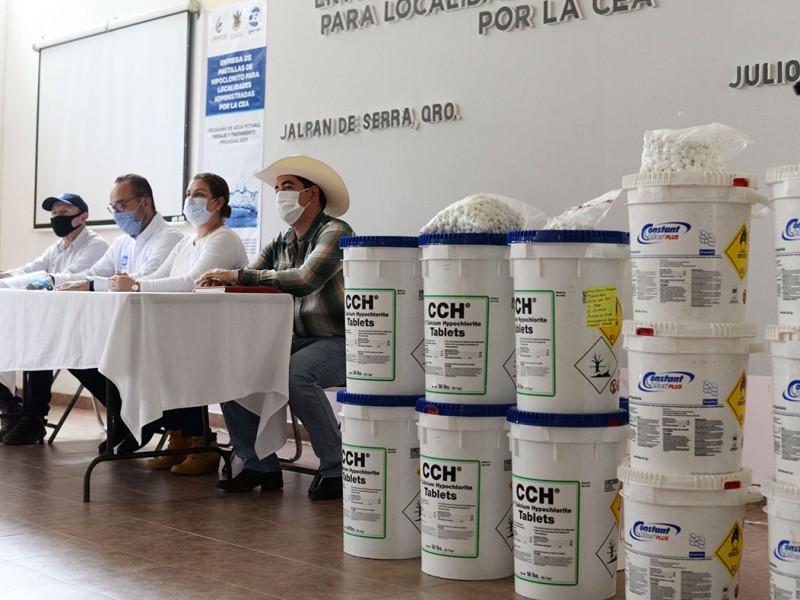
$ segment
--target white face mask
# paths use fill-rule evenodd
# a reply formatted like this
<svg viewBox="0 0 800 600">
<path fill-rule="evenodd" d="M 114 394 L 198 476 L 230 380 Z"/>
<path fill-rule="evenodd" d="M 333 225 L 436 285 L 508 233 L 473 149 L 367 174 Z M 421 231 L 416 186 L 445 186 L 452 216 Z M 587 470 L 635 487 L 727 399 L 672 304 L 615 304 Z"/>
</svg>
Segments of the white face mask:
<svg viewBox="0 0 800 600">
<path fill-rule="evenodd" d="M 196 227 L 200 227 L 209 221 L 213 214 L 213 211 L 208 211 L 206 207 L 208 200 L 204 198 L 199 198 L 187 197 L 184 203 L 183 214 L 190 223 Z"/>
<path fill-rule="evenodd" d="M 307 188 L 300 191 L 281 190 L 276 193 L 276 207 L 278 216 L 286 223 L 291 226 L 300 218 L 306 207 L 300 206 L 299 201 L 299 194 L 303 191 L 311 188 Z"/>
</svg>

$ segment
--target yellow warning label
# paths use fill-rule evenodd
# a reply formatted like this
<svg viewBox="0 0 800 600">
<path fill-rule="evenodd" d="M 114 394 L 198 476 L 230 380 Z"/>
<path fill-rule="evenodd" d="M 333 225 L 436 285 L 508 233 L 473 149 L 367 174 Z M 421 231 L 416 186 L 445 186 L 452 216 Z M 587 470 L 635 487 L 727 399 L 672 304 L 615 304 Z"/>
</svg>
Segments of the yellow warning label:
<svg viewBox="0 0 800 600">
<path fill-rule="evenodd" d="M 740 426 L 743 426 L 745 416 L 746 402 L 746 397 L 747 377 L 745 372 L 743 371 L 735 386 L 725 401 L 736 417 Z"/>
<path fill-rule="evenodd" d="M 616 320 L 615 324 L 607 327 L 599 327 L 599 331 L 606 339 L 612 349 L 619 337 L 621 330 L 623 317 L 621 304 L 617 298 L 615 311 L 616 313 Z"/>
<path fill-rule="evenodd" d="M 586 328 L 596 328 L 614 326 L 616 322 L 616 304 L 617 298 L 615 286 L 586 288 L 585 292 L 586 318 Z"/>
<path fill-rule="evenodd" d="M 742 555 L 743 533 L 737 521 L 726 537 L 717 549 L 715 554 L 728 571 L 732 578 L 735 577 L 738 571 Z"/>
<path fill-rule="evenodd" d="M 611 511 L 614 517 L 618 527 L 621 519 L 621 507 L 622 501 L 620 492 L 622 487 L 620 486 L 610 507 Z"/>
<path fill-rule="evenodd" d="M 743 225 L 725 249 L 725 254 L 742 281 L 747 274 L 748 264 L 749 232 L 746 224 Z"/>
</svg>

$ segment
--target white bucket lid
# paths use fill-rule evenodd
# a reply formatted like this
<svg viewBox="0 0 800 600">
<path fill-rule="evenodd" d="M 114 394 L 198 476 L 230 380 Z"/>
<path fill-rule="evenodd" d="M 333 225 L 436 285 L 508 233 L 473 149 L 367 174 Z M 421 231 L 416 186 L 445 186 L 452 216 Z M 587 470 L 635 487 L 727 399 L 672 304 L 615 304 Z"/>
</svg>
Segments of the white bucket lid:
<svg viewBox="0 0 800 600">
<path fill-rule="evenodd" d="M 618 476 L 625 486 L 630 484 L 654 488 L 681 491 L 724 491 L 744 489 L 752 484 L 752 471 L 744 466 L 741 471 L 732 473 L 699 475 L 677 474 L 666 474 L 634 469 L 627 465 L 621 465 L 618 469 Z"/>
<path fill-rule="evenodd" d="M 769 354 L 774 357 L 792 359 L 796 359 L 800 358 L 800 326 L 784 325 L 768 325 L 765 329 L 764 337 L 766 341 L 772 342 L 769 345 Z"/>
<path fill-rule="evenodd" d="M 622 326 L 622 334 L 627 335 L 634 335 L 642 337 L 708 338 L 751 338 L 757 336 L 757 326 L 753 323 L 721 323 L 649 321 L 625 320 Z"/>
<path fill-rule="evenodd" d="M 767 170 L 766 177 L 766 183 L 771 186 L 777 183 L 779 183 L 787 179 L 800 179 L 800 164 L 791 164 L 771 168 Z"/>
<path fill-rule="evenodd" d="M 764 339 L 768 341 L 781 342 L 800 342 L 800 326 L 786 325 L 769 325 L 765 328 Z"/>
<path fill-rule="evenodd" d="M 689 172 L 675 172 L 669 171 L 660 173 L 634 174 L 624 176 L 622 182 L 622 189 L 629 189 L 647 186 L 665 186 L 670 185 L 679 186 L 712 186 L 757 188 L 757 179 L 755 175 L 745 173 L 717 172 L 711 171 Z"/>
<path fill-rule="evenodd" d="M 769 500 L 777 500 L 800 504 L 800 488 L 790 484 L 775 481 L 773 477 L 769 477 L 761 483 L 761 490 L 764 496 Z"/>
</svg>

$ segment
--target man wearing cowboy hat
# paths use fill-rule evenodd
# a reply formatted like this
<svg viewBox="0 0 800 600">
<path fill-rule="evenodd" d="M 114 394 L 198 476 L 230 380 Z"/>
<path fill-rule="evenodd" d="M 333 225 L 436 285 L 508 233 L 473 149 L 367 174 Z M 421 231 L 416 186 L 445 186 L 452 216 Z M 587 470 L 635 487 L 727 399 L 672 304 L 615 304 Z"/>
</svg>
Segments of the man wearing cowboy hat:
<svg viewBox="0 0 800 600">
<path fill-rule="evenodd" d="M 294 326 L 289 373 L 289 406 L 305 426 L 315 453 L 320 460 L 319 476 L 308 492 L 313 500 L 337 498 L 342 496 L 341 463 L 341 438 L 336 419 L 324 391 L 327 387 L 344 385 L 346 373 L 345 354 L 343 255 L 338 239 L 354 234 L 349 225 L 336 217 L 345 213 L 349 206 L 349 194 L 340 176 L 327 164 L 306 156 L 297 155 L 282 158 L 255 175 L 275 188 L 277 215 L 290 226 L 263 249 L 257 259 L 246 268 L 237 271 L 211 270 L 196 280 L 199 286 L 226 284 L 272 286 L 295 297 Z M 223 404 L 223 412 L 235 452 L 244 462 L 243 470 L 234 479 L 217 481 L 217 488 L 233 492 L 246 491 L 260 486 L 262 491 L 280 489 L 283 485 L 280 463 L 275 453 L 261 460 L 254 449 L 259 417 L 234 401 Z"/>
</svg>

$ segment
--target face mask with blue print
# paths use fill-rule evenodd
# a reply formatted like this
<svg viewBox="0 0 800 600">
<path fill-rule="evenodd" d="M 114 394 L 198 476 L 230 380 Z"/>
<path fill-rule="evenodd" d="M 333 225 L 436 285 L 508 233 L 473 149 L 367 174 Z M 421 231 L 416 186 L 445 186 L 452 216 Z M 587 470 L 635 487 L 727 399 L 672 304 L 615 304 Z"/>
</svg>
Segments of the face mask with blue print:
<svg viewBox="0 0 800 600">
<path fill-rule="evenodd" d="M 133 238 L 140 233 L 143 220 L 136 220 L 135 215 L 136 210 L 141 206 L 141 201 L 133 211 L 115 212 L 113 216 L 116 223 L 121 230 Z"/>
</svg>

